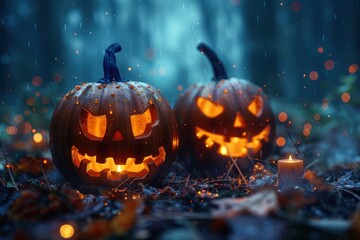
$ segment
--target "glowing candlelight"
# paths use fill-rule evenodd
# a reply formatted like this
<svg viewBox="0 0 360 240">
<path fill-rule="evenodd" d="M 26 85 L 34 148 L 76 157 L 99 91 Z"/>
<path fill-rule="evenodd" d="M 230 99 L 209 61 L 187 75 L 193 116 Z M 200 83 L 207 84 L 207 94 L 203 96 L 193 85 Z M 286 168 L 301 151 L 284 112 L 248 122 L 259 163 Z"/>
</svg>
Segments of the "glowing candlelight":
<svg viewBox="0 0 360 240">
<path fill-rule="evenodd" d="M 116 165 L 116 171 L 114 171 L 115 169 L 113 171 L 109 171 L 108 174 L 108 179 L 114 180 L 116 181 L 120 179 L 121 177 L 121 175 L 122 169 L 120 165 Z"/>
<path fill-rule="evenodd" d="M 61 237 L 66 239 L 70 238 L 74 235 L 75 231 L 74 227 L 72 225 L 68 224 L 65 224 L 61 226 L 59 230 Z"/>
<path fill-rule="evenodd" d="M 290 185 L 295 185 L 299 183 L 303 174 L 304 162 L 303 160 L 299 159 L 292 159 L 291 155 L 290 154 L 289 159 L 286 159 L 278 160 L 278 178 L 279 186 Z"/>
<path fill-rule="evenodd" d="M 41 143 L 43 139 L 43 137 L 41 133 L 36 133 L 33 135 L 33 139 L 35 143 Z"/>
</svg>

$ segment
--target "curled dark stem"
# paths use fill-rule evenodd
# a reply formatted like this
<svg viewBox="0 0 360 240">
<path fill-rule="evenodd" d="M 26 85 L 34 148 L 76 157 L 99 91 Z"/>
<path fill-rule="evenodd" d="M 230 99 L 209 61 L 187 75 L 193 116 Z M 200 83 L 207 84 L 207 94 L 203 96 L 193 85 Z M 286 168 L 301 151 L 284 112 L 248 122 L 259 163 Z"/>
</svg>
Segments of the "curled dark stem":
<svg viewBox="0 0 360 240">
<path fill-rule="evenodd" d="M 227 74 L 225 69 L 222 63 L 217 56 L 214 51 L 211 50 L 206 44 L 202 43 L 200 43 L 197 48 L 200 52 L 206 55 L 210 62 L 212 66 L 214 74 L 213 81 L 219 81 L 224 79 L 228 79 L 229 77 Z"/>
<path fill-rule="evenodd" d="M 114 81 L 119 82 L 124 82 L 124 80 L 122 79 L 119 71 L 116 64 L 116 60 L 115 53 L 119 52 L 121 51 L 121 47 L 119 43 L 113 43 L 106 49 L 103 61 L 104 77 L 97 82 L 106 84 Z"/>
</svg>

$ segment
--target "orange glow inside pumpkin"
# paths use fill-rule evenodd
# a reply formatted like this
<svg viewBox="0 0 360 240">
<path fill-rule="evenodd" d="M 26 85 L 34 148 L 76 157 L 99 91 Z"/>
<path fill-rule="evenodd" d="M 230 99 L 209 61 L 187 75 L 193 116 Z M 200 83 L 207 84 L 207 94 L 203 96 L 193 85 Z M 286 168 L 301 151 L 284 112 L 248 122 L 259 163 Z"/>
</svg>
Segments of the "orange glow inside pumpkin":
<svg viewBox="0 0 360 240">
<path fill-rule="evenodd" d="M 82 117 L 81 126 L 85 134 L 89 137 L 94 137 L 102 139 L 105 135 L 106 131 L 107 121 L 106 115 L 96 116 L 92 114 L 88 111 L 84 109 L 82 109 Z"/>
<path fill-rule="evenodd" d="M 246 123 L 245 121 L 239 112 L 238 111 L 233 125 L 235 127 L 246 127 Z"/>
<path fill-rule="evenodd" d="M 263 111 L 263 100 L 261 96 L 256 95 L 249 105 L 248 106 L 248 111 L 249 111 L 255 116 L 260 117 Z"/>
<path fill-rule="evenodd" d="M 132 129 L 133 134 L 135 137 L 144 134 L 146 127 L 146 125 L 152 122 L 150 110 L 150 108 L 143 113 L 141 114 L 135 114 L 130 116 L 131 123 Z"/>
<path fill-rule="evenodd" d="M 91 156 L 86 153 L 84 155 L 80 154 L 78 148 L 72 145 L 72 151 L 71 149 L 73 165 L 80 169 L 81 164 L 86 164 L 86 172 L 89 176 L 94 177 L 100 177 L 102 174 L 106 174 L 107 179 L 115 181 L 120 180 L 123 176 L 132 177 L 144 177 L 150 172 L 148 165 L 153 163 L 158 166 L 164 163 L 166 155 L 165 149 L 162 147 L 159 148 L 159 153 L 156 157 L 151 155 L 144 157 L 142 163 L 136 164 L 135 162 L 135 158 L 126 158 L 126 164 L 120 165 L 121 164 L 116 164 L 113 157 L 109 157 L 105 159 L 105 163 L 98 163 L 96 160 L 96 156 Z"/>
<path fill-rule="evenodd" d="M 212 118 L 216 117 L 221 114 L 224 110 L 224 107 L 221 105 L 217 103 L 215 103 L 205 98 L 201 97 L 199 97 L 196 102 L 198 107 L 202 112 L 204 115 L 210 118 Z"/>
<path fill-rule="evenodd" d="M 87 128 L 89 133 L 97 137 L 99 137 L 103 138 L 106 132 L 106 128 L 107 122 L 106 115 L 96 116 L 93 115 L 89 113 L 87 120 Z"/>
<path fill-rule="evenodd" d="M 199 127 L 195 127 L 195 132 L 198 139 L 200 139 L 205 136 L 206 138 L 204 143 L 206 148 L 212 148 L 216 142 L 219 146 L 217 150 L 217 153 L 224 156 L 241 157 L 246 157 L 250 149 L 255 153 L 257 153 L 261 150 L 262 146 L 261 140 L 266 142 L 269 141 L 269 137 L 271 129 L 268 124 L 258 135 L 253 136 L 250 141 L 247 137 L 241 138 L 243 137 L 230 137 L 230 141 L 225 141 L 225 136 L 219 134 L 215 134 L 204 130 Z"/>
<path fill-rule="evenodd" d="M 157 123 L 157 119 L 156 112 L 154 107 L 150 107 L 152 108 L 149 108 L 144 112 L 140 114 L 135 114 L 130 116 L 130 118 L 132 129 L 133 134 L 135 138 L 142 137 L 144 137 L 150 134 L 150 128 L 156 124 Z"/>
</svg>

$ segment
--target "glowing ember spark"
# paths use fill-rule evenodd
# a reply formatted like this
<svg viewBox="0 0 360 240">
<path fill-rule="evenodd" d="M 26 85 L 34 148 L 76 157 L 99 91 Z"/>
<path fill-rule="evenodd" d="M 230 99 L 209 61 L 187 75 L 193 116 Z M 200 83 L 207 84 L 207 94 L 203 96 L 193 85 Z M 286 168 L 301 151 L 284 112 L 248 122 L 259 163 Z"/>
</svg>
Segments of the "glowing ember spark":
<svg viewBox="0 0 360 240">
<path fill-rule="evenodd" d="M 42 134 L 40 133 L 35 133 L 33 136 L 33 138 L 34 142 L 38 143 L 42 142 L 43 138 Z"/>
<path fill-rule="evenodd" d="M 69 224 L 65 224 L 61 226 L 59 231 L 61 236 L 61 237 L 66 238 L 64 239 L 70 238 L 74 235 L 75 229 L 74 231 L 74 227 Z"/>
</svg>

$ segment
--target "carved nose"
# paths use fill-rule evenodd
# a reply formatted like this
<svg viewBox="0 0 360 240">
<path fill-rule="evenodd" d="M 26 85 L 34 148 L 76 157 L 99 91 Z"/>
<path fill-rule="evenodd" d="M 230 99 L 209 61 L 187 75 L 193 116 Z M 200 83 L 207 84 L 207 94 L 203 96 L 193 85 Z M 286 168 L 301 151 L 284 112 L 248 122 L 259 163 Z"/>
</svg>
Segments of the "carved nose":
<svg viewBox="0 0 360 240">
<path fill-rule="evenodd" d="M 244 127 L 242 128 L 246 127 L 246 123 L 242 116 L 241 116 L 240 112 L 237 112 L 234 122 L 233 127 Z"/>
<path fill-rule="evenodd" d="M 112 139 L 115 141 L 119 141 L 123 140 L 123 137 L 119 129 L 117 130 L 116 130 L 114 134 Z"/>
</svg>

